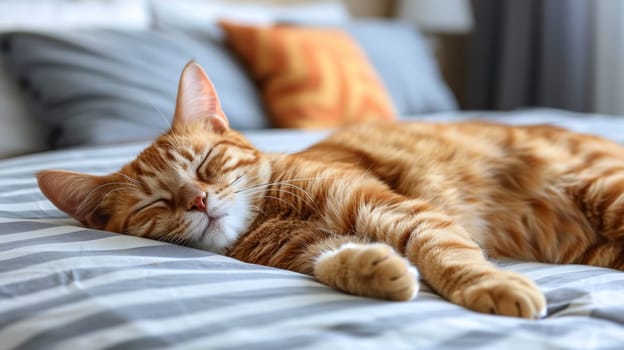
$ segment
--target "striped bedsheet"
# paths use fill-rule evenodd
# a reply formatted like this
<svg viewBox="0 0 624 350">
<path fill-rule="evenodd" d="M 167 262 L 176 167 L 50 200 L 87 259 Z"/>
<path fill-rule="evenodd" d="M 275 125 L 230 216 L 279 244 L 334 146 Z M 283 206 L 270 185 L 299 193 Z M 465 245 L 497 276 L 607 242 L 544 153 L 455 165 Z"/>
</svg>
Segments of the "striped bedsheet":
<svg viewBox="0 0 624 350">
<path fill-rule="evenodd" d="M 498 261 L 500 267 L 526 274 L 536 281 L 548 298 L 548 317 L 534 321 L 478 314 L 446 302 L 425 287 L 415 301 L 406 303 L 384 302 L 342 294 L 297 273 L 243 263 L 203 251 L 149 240 L 82 228 L 53 207 L 38 190 L 33 174 L 41 169 L 59 168 L 96 173 L 112 171 L 134 157 L 145 145 L 138 144 L 52 152 L 0 161 L 0 349 L 154 349 L 163 347 L 185 349 L 456 349 L 624 349 L 624 274 L 613 270 L 573 265 L 561 266 L 513 261 Z M 541 115 L 528 112 L 509 116 L 514 122 L 532 121 L 560 123 L 621 140 L 624 136 L 624 122 L 598 116 L 583 119 L 553 111 L 542 111 Z M 249 137 L 261 148 L 272 151 L 294 151 L 322 137 L 323 133 L 283 132 L 256 132 Z M 444 115 L 441 119 L 455 119 L 456 115 Z"/>
</svg>

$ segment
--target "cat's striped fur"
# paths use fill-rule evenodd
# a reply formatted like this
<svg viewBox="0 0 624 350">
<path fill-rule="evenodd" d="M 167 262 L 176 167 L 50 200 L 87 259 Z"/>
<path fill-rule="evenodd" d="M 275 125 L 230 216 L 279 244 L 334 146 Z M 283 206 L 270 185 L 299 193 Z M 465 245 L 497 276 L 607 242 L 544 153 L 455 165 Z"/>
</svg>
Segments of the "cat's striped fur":
<svg viewBox="0 0 624 350">
<path fill-rule="evenodd" d="M 548 126 L 513 127 L 479 122 L 443 124 L 419 123 L 385 123 L 356 125 L 339 130 L 323 141 L 297 154 L 264 154 L 229 127 L 212 86 L 199 66 L 192 62 L 182 74 L 173 127 L 119 172 L 103 177 L 59 171 L 45 171 L 39 174 L 40 189 L 59 207 L 88 226 L 194 246 L 229 255 L 240 260 L 293 270 L 315 276 L 319 281 L 354 294 L 396 300 L 410 300 L 418 290 L 416 266 L 421 275 L 436 291 L 451 301 L 480 312 L 532 318 L 544 315 L 545 299 L 533 282 L 515 273 L 498 270 L 486 257 L 505 257 L 555 263 L 581 263 L 624 270 L 624 148 L 609 141 Z"/>
</svg>

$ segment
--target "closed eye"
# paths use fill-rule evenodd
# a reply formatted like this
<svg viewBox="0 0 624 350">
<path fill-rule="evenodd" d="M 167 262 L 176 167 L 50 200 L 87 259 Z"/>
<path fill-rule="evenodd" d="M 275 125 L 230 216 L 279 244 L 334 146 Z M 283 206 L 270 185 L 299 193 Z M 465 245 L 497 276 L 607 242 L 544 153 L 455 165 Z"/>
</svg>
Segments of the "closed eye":
<svg viewBox="0 0 624 350">
<path fill-rule="evenodd" d="M 211 148 L 206 155 L 200 164 L 197 168 L 197 172 L 199 176 L 200 171 L 204 166 L 207 162 L 214 148 Z"/>
<path fill-rule="evenodd" d="M 169 201 L 167 199 L 163 198 L 160 198 L 140 207 L 134 211 L 136 213 L 144 210 L 150 207 L 154 206 L 158 204 L 163 204 L 168 205 Z"/>
</svg>

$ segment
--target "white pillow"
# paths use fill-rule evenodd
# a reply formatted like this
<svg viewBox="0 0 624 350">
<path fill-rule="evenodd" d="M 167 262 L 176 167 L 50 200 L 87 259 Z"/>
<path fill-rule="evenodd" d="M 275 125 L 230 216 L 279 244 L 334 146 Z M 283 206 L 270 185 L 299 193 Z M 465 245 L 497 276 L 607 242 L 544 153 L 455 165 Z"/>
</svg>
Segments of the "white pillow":
<svg viewBox="0 0 624 350">
<path fill-rule="evenodd" d="M 32 0 L 28 1 L 20 0 L 1 0 L 0 5 L 0 31 L 36 29 L 40 30 L 59 29 L 94 28 L 141 29 L 147 29 L 151 23 L 151 18 L 147 0 L 106 0 L 76 1 L 58 0 L 54 1 Z"/>
<path fill-rule="evenodd" d="M 199 30 L 222 36 L 217 24 L 220 19 L 224 19 L 253 24 L 263 24 L 279 22 L 293 22 L 311 24 L 317 23 L 322 24 L 341 23 L 349 20 L 350 16 L 345 6 L 339 1 L 319 1 L 297 4 L 266 4 L 234 3 L 223 0 L 152 0 L 152 8 L 155 26 L 162 29 Z"/>
</svg>

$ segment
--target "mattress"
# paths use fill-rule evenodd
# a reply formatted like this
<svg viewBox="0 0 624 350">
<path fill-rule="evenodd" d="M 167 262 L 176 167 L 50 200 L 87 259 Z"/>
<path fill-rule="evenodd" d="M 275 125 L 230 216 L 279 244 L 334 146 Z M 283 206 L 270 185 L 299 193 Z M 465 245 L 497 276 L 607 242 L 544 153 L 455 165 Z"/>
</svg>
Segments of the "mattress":
<svg viewBox="0 0 624 350">
<path fill-rule="evenodd" d="M 284 270 L 248 264 L 200 250 L 144 239 L 83 228 L 52 206 L 37 189 L 34 173 L 43 169 L 58 168 L 102 174 L 115 170 L 135 156 L 146 144 L 123 145 L 56 151 L 0 161 L 0 349 L 153 349 L 162 347 L 185 349 L 413 349 L 417 348 L 456 349 L 622 349 L 624 345 L 624 273 L 608 269 L 574 265 L 554 265 L 508 260 L 496 261 L 502 268 L 523 273 L 534 279 L 548 298 L 548 314 L 543 320 L 526 320 L 474 313 L 443 300 L 424 285 L 418 297 L 413 302 L 388 302 L 347 295 L 324 286 L 307 276 Z M 549 110 L 538 110 L 504 114 L 443 114 L 417 117 L 426 120 L 455 120 L 478 115 L 485 119 L 519 123 L 549 122 L 624 142 L 624 124 L 621 120 L 603 116 L 580 115 Z M 296 151 L 323 137 L 328 132 L 264 131 L 248 133 L 248 137 L 260 148 L 267 151 Z"/>
</svg>

